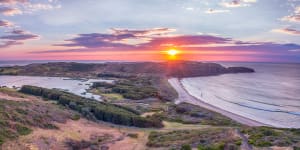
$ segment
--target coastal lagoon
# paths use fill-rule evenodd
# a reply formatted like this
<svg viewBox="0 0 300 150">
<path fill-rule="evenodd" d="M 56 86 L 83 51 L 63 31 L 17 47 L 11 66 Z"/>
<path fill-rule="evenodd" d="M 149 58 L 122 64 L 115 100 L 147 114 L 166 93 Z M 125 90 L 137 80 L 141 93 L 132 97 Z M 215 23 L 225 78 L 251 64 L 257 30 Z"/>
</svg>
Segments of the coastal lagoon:
<svg viewBox="0 0 300 150">
<path fill-rule="evenodd" d="M 52 89 L 54 88 L 69 92 L 81 96 L 88 98 L 90 98 L 101 101 L 101 96 L 92 94 L 86 91 L 89 89 L 93 82 L 113 82 L 113 80 L 92 79 L 75 79 L 60 77 L 46 77 L 26 76 L 0 76 L 0 86 L 4 86 L 12 88 L 19 88 L 24 85 L 30 85 L 42 87 Z"/>
<path fill-rule="evenodd" d="M 226 67 L 235 66 L 243 66 L 255 69 L 256 73 L 227 74 L 216 76 L 205 77 L 185 78 L 181 80 L 181 82 L 186 90 L 193 96 L 205 102 L 220 108 L 245 117 L 273 126 L 279 127 L 300 128 L 300 64 L 283 64 L 261 63 L 220 63 Z"/>
</svg>

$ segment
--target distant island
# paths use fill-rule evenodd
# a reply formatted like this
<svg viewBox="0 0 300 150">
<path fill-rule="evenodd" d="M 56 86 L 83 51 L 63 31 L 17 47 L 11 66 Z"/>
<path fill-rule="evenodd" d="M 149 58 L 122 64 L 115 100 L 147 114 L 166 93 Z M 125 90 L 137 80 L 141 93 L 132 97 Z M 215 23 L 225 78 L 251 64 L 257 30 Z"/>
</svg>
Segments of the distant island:
<svg viewBox="0 0 300 150">
<path fill-rule="evenodd" d="M 206 63 L 190 61 L 170 61 L 166 62 L 110 62 L 99 64 L 87 63 L 65 62 L 58 62 L 39 64 L 31 64 L 24 66 L 2 67 L 0 70 L 0 75 L 20 75 L 43 76 L 52 76 L 75 77 L 83 77 L 87 78 L 96 77 L 99 75 L 107 73 L 134 74 L 162 75 L 168 77 L 180 77 L 178 78 L 186 77 L 207 76 L 212 75 L 216 75 L 228 73 L 248 73 L 255 72 L 254 69 L 249 68 L 245 67 L 229 67 L 227 68 L 219 64 L 215 63 Z"/>
</svg>

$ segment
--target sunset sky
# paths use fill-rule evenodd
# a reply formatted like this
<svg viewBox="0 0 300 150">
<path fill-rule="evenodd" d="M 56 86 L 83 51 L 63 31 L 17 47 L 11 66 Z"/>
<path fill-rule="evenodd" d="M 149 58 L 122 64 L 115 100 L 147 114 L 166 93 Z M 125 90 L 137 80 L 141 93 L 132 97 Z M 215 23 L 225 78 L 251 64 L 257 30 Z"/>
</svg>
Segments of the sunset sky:
<svg viewBox="0 0 300 150">
<path fill-rule="evenodd" d="M 0 0 L 0 60 L 102 60 L 157 61 L 169 59 L 165 50 L 174 49 L 179 51 L 177 59 L 181 59 L 205 61 L 235 61 L 300 62 L 300 0 L 16 0 L 15 0 Z"/>
</svg>

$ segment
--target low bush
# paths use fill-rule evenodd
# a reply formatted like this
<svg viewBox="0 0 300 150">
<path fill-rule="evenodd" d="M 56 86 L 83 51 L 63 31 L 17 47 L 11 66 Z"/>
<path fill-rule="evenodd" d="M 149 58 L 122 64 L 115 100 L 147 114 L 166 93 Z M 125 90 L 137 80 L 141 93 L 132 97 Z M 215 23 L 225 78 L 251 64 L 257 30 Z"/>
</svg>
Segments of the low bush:
<svg viewBox="0 0 300 150">
<path fill-rule="evenodd" d="M 133 138 L 138 138 L 138 134 L 136 133 L 130 133 L 126 136 Z"/>
<path fill-rule="evenodd" d="M 268 127 L 245 127 L 240 131 L 244 134 L 247 134 L 249 137 L 249 143 L 255 146 L 260 147 L 279 146 L 284 146 L 282 147 L 288 146 L 292 146 L 300 142 L 300 135 L 298 134 L 299 130 L 300 129 L 280 129 Z"/>
<path fill-rule="evenodd" d="M 33 131 L 31 129 L 25 126 L 18 124 L 17 123 L 16 127 L 18 134 L 23 135 L 27 135 L 31 133 Z"/>
<path fill-rule="evenodd" d="M 192 148 L 189 146 L 194 146 L 198 145 L 198 149 L 201 150 L 218 150 L 229 149 L 227 148 L 234 149 L 232 150 L 238 149 L 239 145 L 235 143 L 237 143 L 237 141 L 241 141 L 241 138 L 232 135 L 233 130 L 232 129 L 228 129 L 214 128 L 215 129 L 195 130 L 180 130 L 165 132 L 157 132 L 155 131 L 151 132 L 148 138 L 147 146 L 156 148 L 161 147 L 173 149 L 188 149 Z"/>
</svg>

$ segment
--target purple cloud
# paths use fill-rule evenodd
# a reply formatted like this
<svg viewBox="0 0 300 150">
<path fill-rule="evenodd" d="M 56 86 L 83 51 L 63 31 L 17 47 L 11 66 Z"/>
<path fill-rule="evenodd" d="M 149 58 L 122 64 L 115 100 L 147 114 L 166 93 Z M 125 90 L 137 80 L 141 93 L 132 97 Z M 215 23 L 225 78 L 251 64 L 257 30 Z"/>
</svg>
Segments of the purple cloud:
<svg viewBox="0 0 300 150">
<path fill-rule="evenodd" d="M 10 27 L 14 25 L 13 23 L 6 20 L 0 20 L 0 27 Z"/>
<path fill-rule="evenodd" d="M 93 33 L 89 34 L 79 34 L 78 37 L 72 39 L 66 40 L 64 41 L 70 42 L 72 43 L 64 44 L 56 44 L 56 46 L 64 46 L 68 47 L 81 46 L 89 48 L 100 47 L 118 47 L 127 46 L 126 44 L 116 43 L 115 42 L 125 39 L 131 38 L 135 38 L 135 36 L 131 34 L 122 34 L 118 35 L 104 34 L 96 33 Z"/>
<path fill-rule="evenodd" d="M 70 49 L 64 50 L 49 50 L 45 51 L 35 52 L 33 53 L 44 53 L 77 52 L 93 52 L 97 51 L 132 50 L 164 50 L 168 48 L 177 47 L 180 49 L 186 50 L 203 51 L 201 50 L 224 51 L 250 51 L 256 53 L 285 53 L 292 50 L 300 49 L 300 45 L 294 44 L 285 44 L 266 42 L 251 42 L 235 40 L 231 38 L 209 35 L 176 35 L 165 33 L 171 31 L 167 28 L 161 31 L 165 34 L 155 33 L 159 31 L 147 30 L 130 30 L 126 29 L 119 30 L 113 29 L 111 33 L 100 33 L 80 34 L 75 38 L 64 40 L 70 43 L 62 44 L 55 44 L 59 46 L 70 47 Z M 146 38 L 147 40 L 142 43 L 137 43 L 133 44 L 126 41 L 134 40 L 138 41 Z M 82 47 L 80 48 L 73 48 L 75 47 Z"/>
<path fill-rule="evenodd" d="M 0 36 L 0 48 L 5 48 L 15 45 L 19 45 L 23 44 L 23 41 L 35 39 L 37 39 L 39 36 L 23 30 L 15 30 L 11 31 L 9 35 Z"/>
<path fill-rule="evenodd" d="M 4 42 L 0 42 L 0 48 L 5 48 L 15 45 L 22 45 L 23 43 L 24 42 L 16 41 L 2 41 Z"/>
<path fill-rule="evenodd" d="M 58 46 L 63 46 L 70 47 L 79 46 L 88 48 L 115 47 L 136 47 L 134 48 L 141 47 L 156 47 L 168 44 L 179 46 L 184 45 L 212 44 L 216 44 L 227 43 L 233 41 L 229 38 L 225 38 L 208 35 L 184 35 L 180 36 L 168 35 L 166 34 L 174 31 L 173 29 L 165 28 L 156 28 L 154 29 L 142 30 L 112 29 L 113 32 L 109 34 L 100 33 L 80 34 L 76 37 L 72 39 L 64 40 L 71 43 L 63 44 L 55 44 Z M 145 39 L 148 40 L 136 44 L 132 44 L 128 42 L 126 44 L 126 40 L 135 40 L 137 41 Z"/>
<path fill-rule="evenodd" d="M 145 30 L 137 30 L 119 29 L 115 29 L 113 28 L 109 34 L 103 33 L 80 34 L 76 37 L 72 39 L 65 40 L 65 41 L 70 43 L 64 44 L 56 44 L 56 46 L 65 46 L 69 47 L 80 46 L 89 48 L 102 47 L 131 47 L 135 46 L 134 44 L 126 43 L 126 40 L 136 40 L 136 41 L 140 40 L 144 38 L 151 38 L 154 36 L 161 36 L 174 31 L 174 29 L 166 28 L 157 28 Z"/>
<path fill-rule="evenodd" d="M 22 30 L 15 30 L 13 31 L 12 31 L 10 35 L 2 36 L 1 35 L 0 39 L 11 40 L 17 40 L 15 41 L 26 40 L 35 39 L 39 37 L 39 36 Z"/>
<path fill-rule="evenodd" d="M 144 45 L 149 47 L 149 46 L 153 47 L 156 46 L 171 45 L 178 46 L 191 45 L 195 45 L 214 44 L 218 44 L 231 43 L 232 41 L 232 39 L 208 35 L 183 35 L 181 36 L 160 37 L 156 37 L 149 41 L 151 42 L 144 44 Z"/>
</svg>

